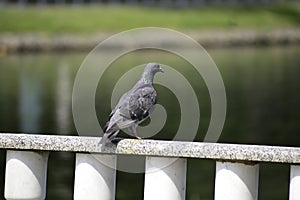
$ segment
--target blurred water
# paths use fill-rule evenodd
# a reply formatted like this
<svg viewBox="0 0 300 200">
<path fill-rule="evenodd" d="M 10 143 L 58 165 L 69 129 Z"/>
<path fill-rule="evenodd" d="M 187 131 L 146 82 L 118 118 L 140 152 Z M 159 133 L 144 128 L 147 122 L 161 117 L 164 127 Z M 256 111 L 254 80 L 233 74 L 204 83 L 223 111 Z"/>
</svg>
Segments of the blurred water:
<svg viewBox="0 0 300 200">
<path fill-rule="evenodd" d="M 224 129 L 219 142 L 258 144 L 300 146 L 300 104 L 300 78 L 300 47 L 274 47 L 272 48 L 254 48 L 220 49 L 209 50 L 210 55 L 216 63 L 222 75 L 227 92 L 228 110 Z M 17 132 L 77 135 L 71 112 L 72 89 L 75 75 L 87 53 L 75 53 L 73 54 L 34 54 L 11 55 L 4 57 L 0 57 L 0 132 Z M 110 98 L 114 85 L 121 76 L 133 66 L 152 61 L 158 61 L 173 67 L 185 76 L 190 82 L 197 95 L 201 112 L 201 117 L 196 141 L 202 141 L 208 126 L 210 117 L 210 98 L 204 82 L 188 62 L 172 54 L 150 50 L 145 50 L 124 55 L 112 63 L 99 83 L 96 96 L 96 105 L 97 113 L 101 126 L 105 123 L 110 111 Z M 49 159 L 47 199 L 72 199 L 74 171 L 74 153 L 52 152 Z M 210 160 L 189 159 L 188 164 L 187 199 L 212 199 L 214 184 L 214 162 Z M 262 164 L 260 171 L 260 199 L 287 199 L 288 192 L 289 166 L 282 164 Z M 153 138 L 160 139 L 172 139 L 180 121 L 180 111 L 179 104 L 172 92 L 163 86 L 156 85 L 159 96 L 158 102 L 164 106 L 167 111 L 168 116 L 166 124 L 160 132 Z M 118 172 L 117 185 L 117 199 L 142 199 L 143 189 L 143 174 L 134 174 Z M 1 151 L 0 158 L 1 162 L 0 171 L 0 189 L 3 194 L 5 152 Z"/>
</svg>

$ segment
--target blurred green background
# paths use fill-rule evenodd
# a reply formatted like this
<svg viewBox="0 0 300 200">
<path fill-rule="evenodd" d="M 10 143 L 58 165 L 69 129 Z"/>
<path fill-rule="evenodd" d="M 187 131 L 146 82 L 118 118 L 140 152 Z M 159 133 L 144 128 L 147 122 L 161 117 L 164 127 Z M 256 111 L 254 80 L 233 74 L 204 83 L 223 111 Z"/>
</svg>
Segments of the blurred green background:
<svg viewBox="0 0 300 200">
<path fill-rule="evenodd" d="M 71 1 L 56 0 L 32 1 L 7 1 L 0 2 L 0 132 L 18 132 L 72 135 L 77 135 L 72 116 L 71 107 L 73 82 L 80 65 L 93 47 L 110 35 L 133 28 L 148 26 L 155 26 L 174 29 L 188 34 L 207 45 L 207 51 L 218 67 L 224 81 L 227 95 L 227 118 L 219 142 L 295 146 L 300 146 L 300 93 L 300 50 L 299 46 L 300 4 L 295 1 L 229 1 L 184 1 Z M 110 95 L 117 80 L 128 70 L 135 66 L 152 61 L 159 61 L 176 69 L 189 80 L 198 97 L 201 114 L 198 134 L 194 141 L 202 141 L 208 127 L 210 116 L 210 98 L 205 83 L 188 62 L 170 53 L 150 49 L 128 53 L 112 63 L 99 83 L 96 96 L 96 107 L 100 125 L 104 125 L 110 112 Z M 72 199 L 74 175 L 74 153 L 54 152 L 50 154 L 48 170 L 47 199 Z M 188 159 L 187 200 L 213 199 L 215 163 L 211 160 Z M 289 165 L 281 164 L 263 163 L 260 167 L 259 199 L 281 200 L 288 199 Z M 162 104 L 168 112 L 167 124 L 154 139 L 172 139 L 180 122 L 179 101 L 169 102 L 175 97 L 171 90 L 155 84 L 159 95 L 158 103 Z M 117 176 L 117 200 L 142 199 L 143 193 L 143 174 L 133 174 L 118 171 Z M 5 151 L 1 149 L 0 160 L 0 191 L 3 199 L 5 163 Z M 52 48 L 45 47 L 54 43 L 58 47 Z M 78 45 L 78 40 L 83 42 Z"/>
<path fill-rule="evenodd" d="M 24 8 L 17 8 L 14 6 L 4 7 L 0 8 L 1 15 L 0 22 L 1 32 L 16 33 L 31 33 L 31 31 L 49 34 L 65 33 L 80 34 L 85 34 L 101 32 L 118 32 L 133 28 L 148 26 L 156 26 L 181 30 L 198 30 L 210 28 L 217 29 L 246 28 L 257 28 L 261 29 L 272 28 L 290 28 L 299 25 L 300 19 L 300 5 L 293 2 L 293 4 L 260 5 L 212 6 L 194 8 L 194 7 L 173 8 L 167 7 L 155 7 L 119 5 L 87 6 L 48 6 L 40 7 L 32 6 Z"/>
</svg>

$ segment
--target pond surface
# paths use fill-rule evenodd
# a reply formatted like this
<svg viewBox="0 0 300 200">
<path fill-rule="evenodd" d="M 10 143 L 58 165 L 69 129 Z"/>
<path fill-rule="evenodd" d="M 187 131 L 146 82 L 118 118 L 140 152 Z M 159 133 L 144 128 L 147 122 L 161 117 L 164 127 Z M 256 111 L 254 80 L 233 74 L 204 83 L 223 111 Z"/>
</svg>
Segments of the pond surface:
<svg viewBox="0 0 300 200">
<path fill-rule="evenodd" d="M 271 47 L 269 48 L 251 48 L 213 49 L 208 51 L 218 67 L 223 79 L 227 96 L 227 115 L 223 131 L 218 142 L 294 146 L 300 146 L 300 77 L 300 47 Z M 71 54 L 33 54 L 11 55 L 4 57 L 0 57 L 0 132 L 18 132 L 71 135 L 77 135 L 72 115 L 72 88 L 76 73 L 87 53 L 73 53 Z M 114 86 L 120 77 L 132 67 L 152 61 L 157 61 L 172 67 L 180 72 L 189 81 L 197 96 L 201 113 L 198 132 L 195 141 L 202 141 L 208 128 L 210 117 L 210 97 L 205 83 L 188 62 L 170 53 L 147 50 L 148 51 L 133 52 L 123 56 L 110 65 L 99 83 L 96 94 L 96 104 L 97 116 L 102 127 L 105 123 L 111 110 L 111 96 Z M 53 152 L 49 158 L 47 199 L 72 199 L 73 187 L 75 155 L 71 153 Z M 196 200 L 201 199 L 213 199 L 215 161 L 208 160 L 188 159 L 187 199 Z M 279 200 L 288 198 L 289 165 L 263 163 L 260 168 L 259 199 Z M 159 85 L 155 85 L 159 96 L 158 103 L 164 106 L 168 116 L 165 124 L 160 132 L 152 138 L 172 140 L 180 123 L 180 105 L 174 93 L 166 87 Z M 143 174 L 135 173 L 128 173 L 119 171 L 117 178 L 117 199 L 142 199 L 143 189 Z M 1 150 L 0 181 L 0 189 L 3 195 L 5 152 Z M 137 80 L 133 78 L 127 88 Z M 174 79 L 174 85 L 179 84 Z"/>
</svg>

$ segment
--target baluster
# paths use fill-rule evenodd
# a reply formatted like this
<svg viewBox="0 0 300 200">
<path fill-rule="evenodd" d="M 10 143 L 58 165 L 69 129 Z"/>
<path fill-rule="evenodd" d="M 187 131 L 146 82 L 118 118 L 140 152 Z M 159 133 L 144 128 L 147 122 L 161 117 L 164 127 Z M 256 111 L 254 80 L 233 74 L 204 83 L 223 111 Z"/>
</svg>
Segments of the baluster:
<svg viewBox="0 0 300 200">
<path fill-rule="evenodd" d="M 74 186 L 74 200 L 93 199 L 97 199 L 110 200 L 115 199 L 115 194 L 116 162 L 116 155 L 95 154 L 85 153 L 77 153 L 76 156 L 75 181 Z"/>
<path fill-rule="evenodd" d="M 300 198 L 300 166 L 296 165 L 291 165 L 290 168 L 290 184 L 289 199 L 292 200 L 299 200 Z"/>
<path fill-rule="evenodd" d="M 145 181 L 144 196 L 144 200 L 164 199 L 165 200 L 181 200 L 185 199 L 186 183 L 186 164 L 187 162 L 185 158 L 151 157 L 146 157 L 146 166 Z"/>
<path fill-rule="evenodd" d="M 216 162 L 216 166 L 215 189 L 215 200 L 257 200 L 258 196 L 258 191 L 259 169 L 259 164 L 252 165 L 248 165 L 240 163 L 222 162 Z"/>
<path fill-rule="evenodd" d="M 45 199 L 46 193 L 46 182 L 47 172 L 48 152 L 16 151 L 8 150 L 7 153 L 6 163 L 5 184 L 5 198 L 9 200 L 41 200 Z"/>
</svg>

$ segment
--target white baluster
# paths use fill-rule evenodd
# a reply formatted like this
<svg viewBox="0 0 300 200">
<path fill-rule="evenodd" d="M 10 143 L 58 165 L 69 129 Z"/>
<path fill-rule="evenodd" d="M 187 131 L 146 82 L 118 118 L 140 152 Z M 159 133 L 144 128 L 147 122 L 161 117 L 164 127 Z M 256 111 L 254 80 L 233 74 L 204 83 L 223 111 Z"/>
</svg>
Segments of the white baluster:
<svg viewBox="0 0 300 200">
<path fill-rule="evenodd" d="M 300 166 L 298 165 L 291 165 L 290 168 L 290 184 L 289 199 L 292 200 L 299 200 L 300 198 Z"/>
<path fill-rule="evenodd" d="M 222 162 L 216 162 L 216 166 L 215 189 L 215 200 L 257 200 L 258 196 L 258 191 L 259 169 L 259 164 L 253 165 L 248 165 L 240 163 Z"/>
<path fill-rule="evenodd" d="M 100 200 L 98 199 L 105 200 L 111 200 L 115 199 L 115 194 L 116 162 L 116 155 L 94 154 L 85 153 L 87 154 L 77 153 L 76 156 L 75 180 L 74 189 L 74 200 Z"/>
<path fill-rule="evenodd" d="M 14 151 L 8 150 L 7 153 L 6 163 L 5 184 L 5 198 L 9 200 L 41 200 L 45 199 L 46 193 L 46 184 L 47 170 L 48 152 L 44 152 L 20 151 Z"/>
<path fill-rule="evenodd" d="M 185 199 L 186 181 L 186 162 L 187 162 L 185 158 L 151 157 L 146 157 L 146 166 L 145 181 L 144 196 L 144 200 L 154 200 L 158 199 L 171 200 L 181 200 Z"/>
</svg>

